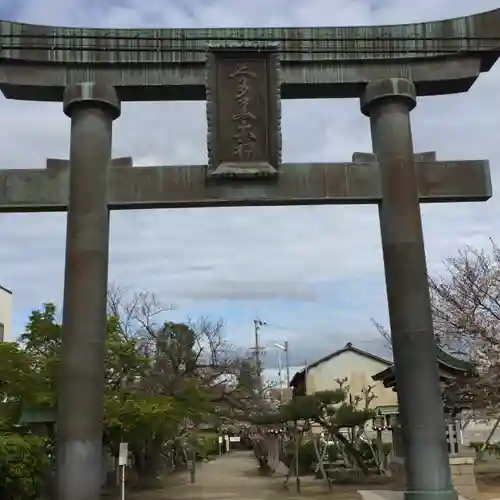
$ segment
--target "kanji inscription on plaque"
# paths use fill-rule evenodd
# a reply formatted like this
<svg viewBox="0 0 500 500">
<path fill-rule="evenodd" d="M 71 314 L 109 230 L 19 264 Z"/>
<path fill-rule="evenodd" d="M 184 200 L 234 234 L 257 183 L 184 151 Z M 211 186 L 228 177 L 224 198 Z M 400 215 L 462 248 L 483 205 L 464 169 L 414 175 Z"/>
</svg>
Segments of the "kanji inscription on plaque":
<svg viewBox="0 0 500 500">
<path fill-rule="evenodd" d="M 225 50 L 213 50 L 209 55 L 207 66 L 207 104 L 209 171 L 212 177 L 259 177 L 277 174 L 281 157 L 280 99 L 277 56 L 271 50 L 227 49 Z"/>
</svg>

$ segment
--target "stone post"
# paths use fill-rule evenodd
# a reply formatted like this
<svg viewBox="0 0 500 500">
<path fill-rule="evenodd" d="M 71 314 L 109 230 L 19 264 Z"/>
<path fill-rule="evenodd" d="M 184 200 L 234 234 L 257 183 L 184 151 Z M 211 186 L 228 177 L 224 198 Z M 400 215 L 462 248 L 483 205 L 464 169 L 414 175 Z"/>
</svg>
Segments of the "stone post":
<svg viewBox="0 0 500 500">
<path fill-rule="evenodd" d="M 111 157 L 112 123 L 120 114 L 120 103 L 113 87 L 102 83 L 84 82 L 67 88 L 64 95 L 64 113 L 71 118 L 69 202 L 67 220 L 66 252 L 64 295 L 62 360 L 58 395 L 57 446 L 57 500 L 98 500 L 103 479 L 102 448 L 104 370 L 104 349 L 107 319 L 106 315 L 109 237 L 109 212 L 107 204 L 107 170 Z"/>
<path fill-rule="evenodd" d="M 361 111 L 370 118 L 373 149 L 380 165 L 383 199 L 379 206 L 381 234 L 397 387 L 406 471 L 406 498 L 413 500 L 452 500 L 458 498 L 452 487 L 445 434 L 445 424 L 439 383 L 425 255 L 409 112 L 416 106 L 416 91 L 412 82 L 399 78 L 389 78 L 369 83 L 361 99 Z"/>
</svg>

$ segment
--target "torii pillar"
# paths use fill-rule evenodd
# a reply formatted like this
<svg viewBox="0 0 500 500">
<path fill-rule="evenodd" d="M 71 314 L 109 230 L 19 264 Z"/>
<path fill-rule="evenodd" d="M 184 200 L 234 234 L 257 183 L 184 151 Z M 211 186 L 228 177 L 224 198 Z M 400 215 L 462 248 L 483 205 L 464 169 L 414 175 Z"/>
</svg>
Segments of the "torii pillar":
<svg viewBox="0 0 500 500">
<path fill-rule="evenodd" d="M 406 473 L 406 499 L 411 500 L 452 500 L 458 497 L 452 486 L 445 432 L 445 422 L 439 383 L 439 375 L 435 352 L 435 342 L 422 227 L 409 112 L 416 106 L 416 89 L 411 81 L 401 78 L 388 78 L 368 83 L 361 100 L 361 111 L 370 118 L 373 149 L 379 161 L 383 197 L 379 203 L 380 225 L 396 379 L 403 438 Z"/>
<path fill-rule="evenodd" d="M 111 161 L 112 121 L 120 116 L 120 104 L 114 88 L 106 84 L 87 82 L 67 87 L 64 96 L 64 113 L 71 118 L 71 130 L 69 172 L 69 197 L 67 223 L 63 318 L 62 355 L 58 394 L 56 498 L 61 499 L 86 500 L 99 498 L 103 471 L 102 449 L 105 354 L 109 237 L 109 211 L 107 199 L 108 167 Z"/>
</svg>

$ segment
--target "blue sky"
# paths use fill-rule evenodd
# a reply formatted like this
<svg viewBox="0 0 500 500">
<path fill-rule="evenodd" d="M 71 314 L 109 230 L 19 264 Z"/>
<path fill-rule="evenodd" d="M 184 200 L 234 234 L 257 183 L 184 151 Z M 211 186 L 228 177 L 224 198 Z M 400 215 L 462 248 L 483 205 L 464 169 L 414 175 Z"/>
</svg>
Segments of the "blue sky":
<svg viewBox="0 0 500 500">
<path fill-rule="evenodd" d="M 155 292 L 162 300 L 177 306 L 168 316 L 172 321 L 201 316 L 225 320 L 228 341 L 245 348 L 253 343 L 253 319 L 258 316 L 270 324 L 262 331 L 263 345 L 289 340 L 294 363 L 316 359 L 350 341 L 366 349 L 381 353 L 383 344 L 371 323 L 371 317 L 387 324 L 387 311 L 377 212 L 376 207 L 293 207 L 143 211 L 112 214 L 110 281 L 122 286 Z M 265 26 L 344 25 L 400 23 L 447 18 L 497 8 L 499 0 L 479 0 L 475 2 L 390 0 L 374 2 L 363 0 L 189 0 L 112 1 L 54 0 L 0 1 L 0 18 L 40 24 L 123 27 Z M 64 263 L 65 214 L 1 214 L 0 283 L 14 292 L 15 333 L 20 333 L 30 311 L 48 300 L 61 304 Z M 493 186 L 498 185 L 498 111 L 500 107 L 500 72 L 496 69 L 482 75 L 469 94 L 421 99 L 412 116 L 416 151 L 436 150 L 440 159 L 491 159 Z M 126 103 L 114 131 L 114 156 L 132 156 L 137 164 L 206 163 L 206 129 L 204 103 Z M 360 114 L 357 100 L 316 101 L 283 102 L 284 161 L 348 161 L 354 151 L 371 151 L 368 120 Z M 0 168 L 44 167 L 46 157 L 67 158 L 69 143 L 69 124 L 60 104 L 8 101 L 0 96 Z M 430 273 L 440 272 L 442 260 L 466 244 L 482 247 L 499 232 L 500 205 L 495 198 L 488 203 L 424 206 L 423 219 Z"/>
</svg>

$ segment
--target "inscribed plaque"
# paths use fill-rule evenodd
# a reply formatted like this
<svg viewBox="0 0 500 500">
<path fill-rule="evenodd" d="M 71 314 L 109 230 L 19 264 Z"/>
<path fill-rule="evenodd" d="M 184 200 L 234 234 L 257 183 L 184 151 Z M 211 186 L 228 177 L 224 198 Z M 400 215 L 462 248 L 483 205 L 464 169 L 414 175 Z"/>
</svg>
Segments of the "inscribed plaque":
<svg viewBox="0 0 500 500">
<path fill-rule="evenodd" d="M 207 67 L 207 111 L 209 166 L 210 175 L 214 177 L 257 177 L 277 175 L 281 158 L 280 92 L 277 55 L 270 50 L 242 49 L 222 49 L 212 51 L 209 55 Z"/>
</svg>

